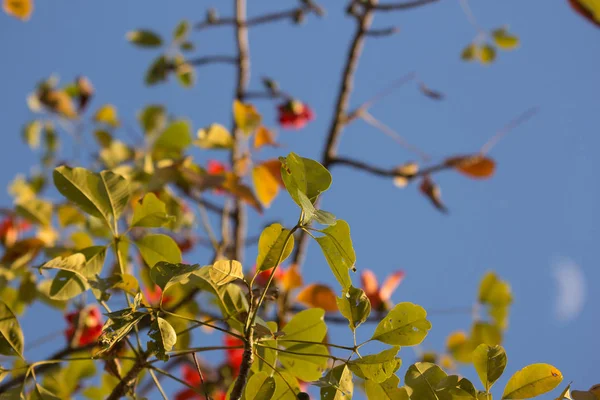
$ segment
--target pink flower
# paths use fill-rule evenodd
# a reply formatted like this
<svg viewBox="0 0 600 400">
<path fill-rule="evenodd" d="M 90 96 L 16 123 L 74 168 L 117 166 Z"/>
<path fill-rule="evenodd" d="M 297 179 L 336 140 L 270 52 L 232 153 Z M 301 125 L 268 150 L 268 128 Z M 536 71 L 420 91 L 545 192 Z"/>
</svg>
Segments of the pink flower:
<svg viewBox="0 0 600 400">
<path fill-rule="evenodd" d="M 286 129 L 302 129 L 306 124 L 314 119 L 314 115 L 309 106 L 297 100 L 290 100 L 278 106 L 279 116 L 279 122 L 282 127 Z"/>
</svg>

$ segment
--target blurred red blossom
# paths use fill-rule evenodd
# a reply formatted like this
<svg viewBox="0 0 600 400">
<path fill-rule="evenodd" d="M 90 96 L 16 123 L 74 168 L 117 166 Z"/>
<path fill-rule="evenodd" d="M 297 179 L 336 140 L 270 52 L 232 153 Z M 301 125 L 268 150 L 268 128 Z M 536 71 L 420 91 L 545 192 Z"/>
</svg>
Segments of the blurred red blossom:
<svg viewBox="0 0 600 400">
<path fill-rule="evenodd" d="M 90 344 L 95 343 L 102 333 L 102 328 L 103 324 L 101 318 L 101 314 L 99 310 L 96 306 L 90 306 L 80 310 L 72 312 L 66 315 L 65 318 L 68 323 L 68 327 L 65 331 L 65 335 L 68 341 L 78 348 Z M 74 344 L 72 343 L 76 334 L 78 335 Z"/>
<path fill-rule="evenodd" d="M 377 311 L 383 311 L 389 309 L 391 296 L 396 289 L 405 277 L 405 272 L 401 270 L 396 271 L 387 277 L 387 278 L 380 288 L 376 276 L 371 270 L 365 269 L 361 275 L 362 288 L 369 299 L 371 303 L 372 308 Z"/>
<path fill-rule="evenodd" d="M 286 129 L 302 129 L 306 124 L 314 119 L 314 114 L 310 107 L 302 102 L 297 100 L 290 100 L 278 106 L 279 116 L 279 122 L 282 127 Z"/>
</svg>

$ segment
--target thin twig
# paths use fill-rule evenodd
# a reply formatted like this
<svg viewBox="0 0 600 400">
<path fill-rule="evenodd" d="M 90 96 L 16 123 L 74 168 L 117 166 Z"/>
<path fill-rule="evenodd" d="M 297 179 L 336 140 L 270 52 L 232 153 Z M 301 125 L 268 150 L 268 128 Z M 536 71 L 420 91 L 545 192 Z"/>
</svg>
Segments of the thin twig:
<svg viewBox="0 0 600 400">
<path fill-rule="evenodd" d="M 193 353 L 192 354 L 193 360 L 199 375 L 203 389 L 204 389 L 206 400 L 210 400 L 209 397 L 206 385 L 205 384 L 204 377 L 199 363 L 195 352 Z"/>
<path fill-rule="evenodd" d="M 166 394 L 154 372 L 152 369 L 149 369 L 150 374 L 157 388 L 164 400 L 168 400 L 168 396 Z"/>
<path fill-rule="evenodd" d="M 399 11 L 412 9 L 417 8 L 428 5 L 436 2 L 440 0 L 414 0 L 416 1 L 397 3 L 381 3 L 373 7 L 378 11 Z"/>
<path fill-rule="evenodd" d="M 309 5 L 303 5 L 300 7 L 295 7 L 291 9 L 270 13 L 240 21 L 235 18 L 220 18 L 214 21 L 204 21 L 196 25 L 196 29 L 200 30 L 213 27 L 229 25 L 236 26 L 242 26 L 245 28 L 255 26 L 287 19 L 292 19 L 300 12 L 313 12 L 319 15 L 323 13 L 323 10 L 319 7 L 313 4 Z"/>
</svg>

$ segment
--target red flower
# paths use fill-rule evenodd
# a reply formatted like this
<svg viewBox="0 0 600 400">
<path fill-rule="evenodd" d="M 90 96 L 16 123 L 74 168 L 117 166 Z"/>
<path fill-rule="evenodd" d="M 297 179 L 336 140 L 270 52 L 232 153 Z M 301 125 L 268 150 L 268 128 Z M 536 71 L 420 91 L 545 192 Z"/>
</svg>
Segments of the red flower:
<svg viewBox="0 0 600 400">
<path fill-rule="evenodd" d="M 272 272 L 272 268 L 267 270 L 260 272 L 256 278 L 255 282 L 259 285 L 264 286 L 268 283 L 269 278 Z M 273 279 L 273 283 L 277 284 L 284 277 L 285 271 L 283 267 L 279 266 L 275 271 L 275 274 Z M 253 268 L 254 273 L 256 273 L 256 264 Z"/>
<path fill-rule="evenodd" d="M 159 304 L 162 293 L 162 289 L 156 284 L 153 289 L 147 288 L 144 289 L 144 294 L 149 303 L 153 306 L 158 306 Z M 164 295 L 162 303 L 165 307 L 172 299 L 172 297 L 168 295 Z"/>
<path fill-rule="evenodd" d="M 179 240 L 175 240 L 179 248 L 182 253 L 186 253 L 190 251 L 194 248 L 195 242 L 192 237 L 185 237 Z"/>
<path fill-rule="evenodd" d="M 228 166 L 223 163 L 219 161 L 215 160 L 208 160 L 207 165 L 207 170 L 208 174 L 213 175 L 222 175 L 226 172 L 228 171 Z M 220 189 L 214 189 L 213 192 L 215 194 L 222 194 L 224 190 Z"/>
<path fill-rule="evenodd" d="M 244 342 L 240 339 L 230 335 L 224 335 L 224 345 L 228 347 L 242 346 L 243 347 L 232 349 L 226 349 L 226 363 L 232 370 L 232 375 L 237 377 L 243 358 L 244 350 L 243 348 Z"/>
<path fill-rule="evenodd" d="M 279 122 L 282 127 L 288 129 L 301 129 L 310 121 L 314 119 L 313 111 L 309 107 L 309 106 L 297 100 L 290 100 L 278 106 L 279 116 Z"/>
<path fill-rule="evenodd" d="M 380 288 L 376 277 L 372 271 L 365 269 L 361 275 L 362 286 L 365 293 L 369 299 L 374 310 L 381 311 L 385 310 L 389 308 L 389 301 L 392 294 L 404 278 L 405 274 L 404 271 L 399 270 L 388 276 L 386 280 Z"/>
<path fill-rule="evenodd" d="M 81 310 L 72 312 L 66 315 L 65 318 L 68 323 L 68 327 L 65 331 L 66 338 L 69 343 L 72 343 L 74 337 L 77 333 L 79 336 L 76 341 L 75 346 L 79 347 L 94 343 L 98 339 L 102 332 L 102 328 L 103 324 L 101 320 L 101 314 L 96 306 L 90 306 Z"/>
<path fill-rule="evenodd" d="M 0 241 L 7 246 L 10 246 L 16 242 L 22 232 L 24 232 L 30 229 L 31 225 L 28 221 L 19 219 L 13 216 L 6 216 L 0 223 Z"/>
</svg>

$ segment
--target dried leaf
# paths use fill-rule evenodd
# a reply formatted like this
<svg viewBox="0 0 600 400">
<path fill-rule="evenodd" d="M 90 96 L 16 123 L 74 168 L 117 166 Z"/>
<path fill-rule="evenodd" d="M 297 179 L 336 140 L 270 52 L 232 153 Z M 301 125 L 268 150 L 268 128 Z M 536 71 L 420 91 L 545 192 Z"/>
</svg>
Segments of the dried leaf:
<svg viewBox="0 0 600 400">
<path fill-rule="evenodd" d="M 319 284 L 310 284 L 303 289 L 297 296 L 297 300 L 308 307 L 322 308 L 327 312 L 337 312 L 338 308 L 336 300 L 336 296 L 332 289 L 328 286 Z"/>
<path fill-rule="evenodd" d="M 459 172 L 469 177 L 484 179 L 491 177 L 494 173 L 495 169 L 495 162 L 489 158 L 479 154 L 475 154 L 473 155 L 469 155 L 452 157 L 445 160 L 446 165 L 454 168 Z"/>
<path fill-rule="evenodd" d="M 420 192 L 429 198 L 433 205 L 439 210 L 444 213 L 447 213 L 448 211 L 444 204 L 442 203 L 441 198 L 441 191 L 439 187 L 431 179 L 428 175 L 423 177 L 420 187 L 419 188 Z"/>
</svg>

